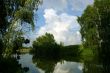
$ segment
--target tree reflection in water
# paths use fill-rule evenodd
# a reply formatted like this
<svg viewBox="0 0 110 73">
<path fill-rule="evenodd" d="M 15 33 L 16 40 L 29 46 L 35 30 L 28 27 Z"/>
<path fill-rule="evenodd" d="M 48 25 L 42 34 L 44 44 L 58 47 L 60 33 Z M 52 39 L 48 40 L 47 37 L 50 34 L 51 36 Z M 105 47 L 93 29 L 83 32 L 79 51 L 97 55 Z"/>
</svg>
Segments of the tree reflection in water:
<svg viewBox="0 0 110 73">
<path fill-rule="evenodd" d="M 17 60 L 15 60 L 17 59 L 13 57 L 9 57 L 7 58 L 1 58 L 0 61 L 0 73 L 8 73 L 6 72 L 11 73 L 24 73 L 24 71 L 22 67 L 21 69 L 21 64 L 19 64 Z"/>
<path fill-rule="evenodd" d="M 82 62 L 81 63 L 80 59 L 74 60 L 76 59 L 72 57 L 64 58 L 65 57 L 55 60 L 57 59 L 51 59 L 47 58 L 49 59 L 43 58 L 38 57 L 40 58 L 38 58 L 34 56 L 33 57 L 33 62 L 36 63 L 36 67 L 38 67 L 45 71 L 45 73 L 110 73 L 109 70 L 110 68 L 108 63 L 108 67 L 106 64 L 105 67 L 100 63 L 95 60 L 97 59 L 93 59 L 86 61 L 88 60 L 86 60 Z"/>
<path fill-rule="evenodd" d="M 45 71 L 45 73 L 59 73 L 60 72 L 65 73 L 69 72 L 67 73 L 74 73 L 72 72 L 78 73 L 82 73 L 82 71 L 83 70 L 79 69 L 79 66 L 82 67 L 83 67 L 81 63 L 79 63 L 78 64 L 78 59 L 74 60 L 76 59 L 72 57 L 68 57 L 70 56 L 63 58 L 65 57 L 61 58 L 57 59 L 59 58 L 55 59 L 44 58 L 33 56 L 32 60 L 33 58 L 33 63 L 34 63 L 37 65 L 35 66 Z M 77 62 L 73 62 L 73 61 L 77 61 Z"/>
<path fill-rule="evenodd" d="M 110 63 L 105 61 L 109 61 L 107 60 L 104 61 L 104 59 L 102 59 L 98 58 L 95 54 L 94 56 L 96 57 L 90 60 L 85 60 L 84 62 L 84 66 L 83 73 L 110 73 Z M 102 61 L 103 60 L 103 63 Z"/>
</svg>

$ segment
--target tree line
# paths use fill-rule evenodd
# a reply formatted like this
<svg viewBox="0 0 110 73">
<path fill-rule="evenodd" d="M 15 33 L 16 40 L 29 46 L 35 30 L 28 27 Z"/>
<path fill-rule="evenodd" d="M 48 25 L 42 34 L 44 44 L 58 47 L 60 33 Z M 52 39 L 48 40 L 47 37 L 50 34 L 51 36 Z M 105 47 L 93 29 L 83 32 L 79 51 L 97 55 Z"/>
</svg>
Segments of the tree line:
<svg viewBox="0 0 110 73">
<path fill-rule="evenodd" d="M 64 57 L 70 57 L 68 56 L 74 57 L 78 57 L 80 54 L 81 50 L 79 49 L 79 45 L 75 45 L 65 46 L 62 44 L 58 44 L 55 40 L 53 35 L 49 33 L 45 33 L 45 35 L 43 35 L 37 38 L 36 39 L 33 43 L 33 48 L 31 52 L 38 58 L 38 57 L 43 58 L 55 59 L 53 60 L 58 59 Z"/>
</svg>

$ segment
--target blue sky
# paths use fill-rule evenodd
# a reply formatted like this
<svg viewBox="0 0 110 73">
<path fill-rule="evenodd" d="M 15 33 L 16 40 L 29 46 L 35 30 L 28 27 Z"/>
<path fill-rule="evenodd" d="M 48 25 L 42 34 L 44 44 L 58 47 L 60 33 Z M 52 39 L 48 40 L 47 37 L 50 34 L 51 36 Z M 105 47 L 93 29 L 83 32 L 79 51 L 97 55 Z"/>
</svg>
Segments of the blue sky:
<svg viewBox="0 0 110 73">
<path fill-rule="evenodd" d="M 80 26 L 77 21 L 77 16 L 81 16 L 81 14 L 82 14 L 84 10 L 87 6 L 88 5 L 93 3 L 93 0 L 43 0 L 43 4 L 39 6 L 39 8 L 37 12 L 35 12 L 34 16 L 35 26 L 36 24 L 35 31 L 30 33 L 33 35 L 30 37 L 32 41 L 36 39 L 35 38 L 43 35 L 47 32 L 53 34 L 55 38 L 56 42 L 61 43 L 59 42 L 63 42 L 64 44 L 65 45 L 69 45 L 80 44 L 81 42 L 81 35 L 79 31 L 80 31 Z"/>
</svg>

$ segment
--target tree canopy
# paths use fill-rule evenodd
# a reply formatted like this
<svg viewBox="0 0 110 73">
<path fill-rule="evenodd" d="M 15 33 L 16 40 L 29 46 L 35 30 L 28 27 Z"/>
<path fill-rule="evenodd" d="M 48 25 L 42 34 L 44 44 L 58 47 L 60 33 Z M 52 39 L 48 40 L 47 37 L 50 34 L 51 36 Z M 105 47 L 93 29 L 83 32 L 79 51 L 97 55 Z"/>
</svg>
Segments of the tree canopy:
<svg viewBox="0 0 110 73">
<path fill-rule="evenodd" d="M 0 0 L 0 72 L 3 73 L 24 73 L 23 69 L 22 69 L 20 64 L 18 64 L 18 60 L 14 57 L 12 56 L 13 50 L 15 54 L 16 50 L 20 48 L 21 46 L 22 48 L 22 43 L 29 43 L 29 40 L 25 40 L 23 36 L 24 32 L 23 34 L 23 27 L 27 28 L 26 27 L 22 25 L 25 24 L 29 24 L 27 25 L 32 26 L 30 28 L 34 29 L 34 20 L 33 22 L 34 11 L 36 11 L 37 10 L 39 5 L 42 1 L 40 0 Z"/>
<path fill-rule="evenodd" d="M 25 27 L 22 25 L 27 23 L 29 26 L 29 23 L 32 27 L 33 30 L 34 28 L 34 23 L 33 19 L 34 11 L 38 9 L 38 5 L 43 1 L 39 0 L 0 0 L 0 39 L 2 42 L 2 44 L 0 44 L 1 45 L 3 44 L 4 47 L 2 48 L 4 53 L 5 51 L 10 49 L 11 51 L 11 47 L 12 48 L 14 44 L 13 42 L 14 42 L 16 38 L 21 37 L 23 37 L 21 36 L 25 33 L 23 33 L 23 29 L 21 28 Z"/>
<path fill-rule="evenodd" d="M 46 33 L 46 34 L 37 38 L 36 41 L 33 42 L 37 42 L 36 43 L 38 46 L 48 44 L 55 44 L 56 43 L 54 39 L 54 36 L 52 34 L 48 33 Z M 34 45 L 34 43 L 32 44 Z"/>
<path fill-rule="evenodd" d="M 34 54 L 39 57 L 40 56 L 41 57 L 45 57 L 46 59 L 46 57 L 50 58 L 54 58 L 59 57 L 59 49 L 60 47 L 59 46 L 54 39 L 54 36 L 52 34 L 48 33 L 46 33 L 46 34 L 41 36 L 36 39 L 33 43 Z"/>
<path fill-rule="evenodd" d="M 102 66 L 106 66 L 107 70 L 106 68 L 106 72 L 107 73 L 108 68 L 109 69 L 110 64 L 109 63 L 110 59 L 109 61 L 110 53 L 110 32 L 109 34 L 110 30 L 110 0 L 95 0 L 93 5 L 89 5 L 85 10 L 81 17 L 78 18 L 78 21 L 81 26 L 81 28 L 82 40 L 85 48 L 93 49 L 94 50 L 94 54 L 98 56 L 96 57 L 100 59 L 98 60 L 104 65 Z"/>
<path fill-rule="evenodd" d="M 2 34 L 5 30 L 6 32 L 6 30 L 10 24 L 14 24 L 16 21 L 20 19 L 23 23 L 23 21 L 26 22 L 33 24 L 31 25 L 34 26 L 33 23 L 33 10 L 36 10 L 37 9 L 39 4 L 40 4 L 41 1 L 39 0 L 0 0 L 0 24 L 1 22 L 0 27 L 0 31 Z"/>
</svg>

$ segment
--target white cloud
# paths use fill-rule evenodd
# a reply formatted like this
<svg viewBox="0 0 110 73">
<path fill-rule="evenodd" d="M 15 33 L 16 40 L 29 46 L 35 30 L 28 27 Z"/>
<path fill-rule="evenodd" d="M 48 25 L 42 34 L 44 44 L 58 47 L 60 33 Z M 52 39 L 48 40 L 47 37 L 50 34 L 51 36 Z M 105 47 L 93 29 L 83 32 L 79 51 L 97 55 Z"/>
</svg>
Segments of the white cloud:
<svg viewBox="0 0 110 73">
<path fill-rule="evenodd" d="M 53 9 L 45 9 L 44 13 L 45 12 L 44 16 L 45 20 L 45 22 L 46 24 L 40 28 L 38 32 L 37 31 L 38 35 L 39 36 L 43 35 L 47 32 L 50 33 L 54 35 L 55 39 L 58 43 L 63 42 L 64 42 L 65 45 L 67 45 L 80 44 L 81 42 L 81 36 L 79 32 L 80 28 L 80 26 L 77 21 L 77 17 L 75 16 L 71 16 L 65 13 L 62 13 L 58 15 L 56 11 Z"/>
<path fill-rule="evenodd" d="M 56 65 L 53 73 L 82 73 L 83 71 L 82 72 L 83 66 L 83 64 L 75 62 L 69 62 L 65 61 L 62 63 L 57 63 Z"/>
<path fill-rule="evenodd" d="M 39 36 L 45 33 L 45 32 L 49 32 L 53 34 L 54 34 L 55 38 L 57 41 L 58 42 L 62 41 L 63 42 L 67 45 L 77 44 L 81 43 L 81 36 L 79 32 L 80 28 L 80 27 L 76 20 L 77 20 L 77 17 L 75 16 L 72 16 L 66 13 L 69 9 L 69 12 L 74 14 L 76 15 L 78 11 L 79 12 L 81 12 L 82 13 L 84 9 L 88 4 L 92 4 L 93 2 L 93 0 L 43 0 L 43 4 L 40 7 L 38 11 L 40 11 L 40 13 L 38 15 L 40 16 L 39 19 L 37 15 L 36 14 L 38 13 L 35 13 L 34 17 L 35 19 L 35 23 L 38 27 L 39 26 L 38 28 L 37 26 L 35 32 L 31 32 L 28 36 L 29 37 L 26 37 L 31 39 L 31 43 L 29 44 L 33 44 L 32 43 L 36 38 L 37 35 L 39 35 Z M 45 20 L 44 20 L 42 16 L 43 14 L 43 10 L 45 10 L 44 15 Z M 42 25 L 42 22 L 44 22 L 46 19 L 46 23 L 43 27 Z M 39 27 L 40 27 L 41 27 L 39 31 L 38 31 Z M 38 32 L 36 32 L 37 30 Z"/>
</svg>

